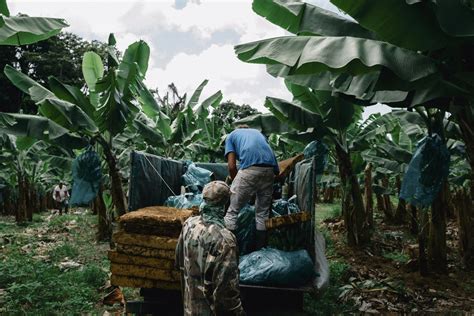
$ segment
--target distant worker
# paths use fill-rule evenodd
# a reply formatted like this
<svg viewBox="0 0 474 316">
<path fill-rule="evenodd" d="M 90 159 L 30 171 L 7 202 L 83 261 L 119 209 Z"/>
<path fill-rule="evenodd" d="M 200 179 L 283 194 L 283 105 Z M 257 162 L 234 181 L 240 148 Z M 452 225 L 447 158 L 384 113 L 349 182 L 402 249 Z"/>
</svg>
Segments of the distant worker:
<svg viewBox="0 0 474 316">
<path fill-rule="evenodd" d="M 245 315 L 240 298 L 238 261 L 237 256 L 237 242 L 234 235 L 224 226 L 225 205 L 229 202 L 230 188 L 224 181 L 213 181 L 206 185 L 202 193 L 204 201 L 199 208 L 200 215 L 188 218 L 183 226 L 176 250 L 176 265 L 182 272 L 182 280 L 184 315 Z"/>
<path fill-rule="evenodd" d="M 245 206 L 254 195 L 256 196 L 255 204 L 256 220 L 256 237 L 255 246 L 256 250 L 266 246 L 267 242 L 267 238 L 265 222 L 269 217 L 269 213 L 272 202 L 273 185 L 275 175 L 279 175 L 279 168 L 274 154 L 265 136 L 258 130 L 252 129 L 245 125 L 241 125 L 228 135 L 225 144 L 225 157 L 227 158 L 229 173 L 232 180 L 230 204 L 224 219 L 227 228 L 232 231 L 236 230 L 237 219 L 239 211 Z M 238 172 L 236 161 L 239 160 L 240 166 Z"/>
<path fill-rule="evenodd" d="M 56 185 L 53 191 L 53 198 L 56 202 L 56 206 L 59 210 L 61 216 L 64 207 L 66 214 L 68 211 L 68 206 L 69 194 L 67 186 L 66 185 L 65 186 L 63 181 L 60 181 L 58 185 Z"/>
</svg>

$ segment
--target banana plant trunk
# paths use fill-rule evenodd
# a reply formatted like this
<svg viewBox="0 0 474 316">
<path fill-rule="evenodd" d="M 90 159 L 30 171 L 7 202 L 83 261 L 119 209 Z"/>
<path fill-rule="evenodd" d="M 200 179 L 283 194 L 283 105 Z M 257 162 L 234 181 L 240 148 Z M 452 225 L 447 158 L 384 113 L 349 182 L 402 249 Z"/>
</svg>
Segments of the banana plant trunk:
<svg viewBox="0 0 474 316">
<path fill-rule="evenodd" d="M 110 221 L 108 220 L 107 211 L 105 203 L 103 199 L 103 187 L 101 186 L 97 195 L 93 202 L 93 213 L 98 215 L 98 224 L 97 241 L 105 241 L 110 240 L 111 230 Z"/>
<path fill-rule="evenodd" d="M 340 144 L 336 143 L 336 155 L 341 179 L 342 189 L 342 211 L 347 231 L 348 242 L 349 246 L 355 247 L 364 245 L 369 242 L 370 238 L 365 209 L 362 196 L 361 190 L 353 169 L 349 151 L 341 147 Z"/>
<path fill-rule="evenodd" d="M 457 191 L 453 196 L 453 202 L 456 211 L 459 230 L 459 245 L 462 261 L 466 269 L 474 272 L 474 203 L 472 198 L 474 192 L 470 194 L 467 190 L 463 188 Z"/>
<path fill-rule="evenodd" d="M 122 185 L 122 181 L 121 176 L 117 167 L 117 160 L 114 155 L 111 148 L 107 142 L 107 141 L 102 139 L 100 142 L 104 150 L 104 153 L 106 157 L 106 161 L 109 168 L 109 173 L 111 180 L 111 192 L 113 203 L 115 207 L 118 216 L 124 215 L 126 212 L 126 201 L 125 196 Z"/>
<path fill-rule="evenodd" d="M 410 219 L 410 232 L 414 235 L 418 234 L 419 228 L 417 217 L 418 215 L 418 211 L 416 207 L 412 205 L 409 205 L 410 213 L 411 214 Z"/>
<path fill-rule="evenodd" d="M 420 275 L 424 276 L 428 275 L 428 262 L 426 252 L 426 245 L 428 226 L 429 222 L 428 211 L 425 209 L 419 211 L 420 219 L 420 226 L 418 238 L 419 246 L 419 269 Z"/>
<path fill-rule="evenodd" d="M 9 187 L 7 185 L 4 190 L 4 213 L 5 215 L 9 215 L 13 213 L 11 199 L 11 192 Z"/>
<path fill-rule="evenodd" d="M 21 223 L 25 222 L 27 218 L 26 211 L 27 205 L 26 200 L 27 196 L 26 191 L 25 179 L 24 175 L 20 172 L 18 172 L 18 196 L 17 209 L 15 214 L 15 218 L 17 223 Z"/>
<path fill-rule="evenodd" d="M 459 125 L 461 132 L 461 136 L 465 144 L 466 149 L 466 153 L 470 167 L 470 176 L 471 180 L 470 184 L 471 186 L 469 191 L 474 192 L 474 119 L 471 113 L 468 113 L 469 109 L 464 109 L 463 111 L 459 112 L 456 116 L 457 121 Z M 471 105 L 471 108 L 474 107 L 474 105 Z"/>
<path fill-rule="evenodd" d="M 374 227 L 373 208 L 373 204 L 372 175 L 372 171 L 373 167 L 371 163 L 368 163 L 364 171 L 365 178 L 364 189 L 364 196 L 365 200 L 366 214 L 368 222 L 369 227 L 372 228 Z"/>
<path fill-rule="evenodd" d="M 432 204 L 431 211 L 432 209 L 429 233 L 428 253 L 429 261 L 429 265 L 431 270 L 438 273 L 447 273 L 447 255 L 446 232 L 446 216 L 447 212 L 446 210 L 448 206 L 446 198 L 446 190 L 449 189 L 446 181 Z"/>
<path fill-rule="evenodd" d="M 26 216 L 28 221 L 32 221 L 33 219 L 33 210 L 35 205 L 32 194 L 32 189 L 30 184 L 28 178 L 25 177 L 25 182 L 24 180 L 25 186 L 25 190 L 26 210 Z"/>
<path fill-rule="evenodd" d="M 388 194 L 383 194 L 383 204 L 385 217 L 388 222 L 393 222 L 394 217 L 393 212 L 392 204 L 390 199 L 390 195 Z M 387 191 L 389 188 L 389 180 L 388 178 L 385 174 L 382 178 L 382 185 Z"/>
<path fill-rule="evenodd" d="M 406 203 L 404 199 L 399 198 L 398 204 L 395 213 L 394 218 L 394 222 L 397 224 L 404 224 L 406 220 L 407 216 Z M 400 175 L 396 175 L 396 184 L 398 196 L 400 195 L 401 187 L 401 179 Z"/>
</svg>

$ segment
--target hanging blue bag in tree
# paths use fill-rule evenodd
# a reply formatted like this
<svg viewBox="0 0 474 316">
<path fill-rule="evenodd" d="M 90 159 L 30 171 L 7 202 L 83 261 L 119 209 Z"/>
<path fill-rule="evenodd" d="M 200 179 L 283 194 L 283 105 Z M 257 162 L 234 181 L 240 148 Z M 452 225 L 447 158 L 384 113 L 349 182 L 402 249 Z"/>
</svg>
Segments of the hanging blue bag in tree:
<svg viewBox="0 0 474 316">
<path fill-rule="evenodd" d="M 403 180 L 400 194 L 400 198 L 410 204 L 421 208 L 430 206 L 439 192 L 444 182 L 447 178 L 449 173 L 450 154 L 446 146 L 439 135 L 433 133 L 433 136 L 426 136 L 418 143 L 414 154 L 409 164 Z"/>
<path fill-rule="evenodd" d="M 325 144 L 320 141 L 315 140 L 311 142 L 305 147 L 303 152 L 305 160 L 306 159 L 313 157 L 315 157 L 316 161 L 316 174 L 321 175 L 319 174 L 323 174 L 328 161 L 328 152 L 329 152 L 328 148 Z"/>
<path fill-rule="evenodd" d="M 99 155 L 95 151 L 88 149 L 74 160 L 72 165 L 73 181 L 72 191 L 70 203 L 72 205 L 88 205 L 98 194 L 101 183 L 102 174 Z"/>
</svg>

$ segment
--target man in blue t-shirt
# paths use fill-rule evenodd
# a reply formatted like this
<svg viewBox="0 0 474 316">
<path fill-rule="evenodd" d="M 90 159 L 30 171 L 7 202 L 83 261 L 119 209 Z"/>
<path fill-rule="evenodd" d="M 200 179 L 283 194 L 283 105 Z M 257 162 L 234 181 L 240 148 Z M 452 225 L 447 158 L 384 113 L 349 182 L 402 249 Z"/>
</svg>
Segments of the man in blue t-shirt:
<svg viewBox="0 0 474 316">
<path fill-rule="evenodd" d="M 255 129 L 248 128 L 248 126 L 242 125 L 228 135 L 225 144 L 225 153 L 228 163 L 229 174 L 232 180 L 230 204 L 224 219 L 227 228 L 235 232 L 238 214 L 241 208 L 245 206 L 254 195 L 256 196 L 255 204 L 256 218 L 256 250 L 266 246 L 266 233 L 265 220 L 269 218 L 269 213 L 272 202 L 273 184 L 274 178 L 279 172 L 278 164 L 276 160 L 275 156 L 264 135 Z M 238 171 L 236 161 L 239 160 L 240 165 Z"/>
</svg>

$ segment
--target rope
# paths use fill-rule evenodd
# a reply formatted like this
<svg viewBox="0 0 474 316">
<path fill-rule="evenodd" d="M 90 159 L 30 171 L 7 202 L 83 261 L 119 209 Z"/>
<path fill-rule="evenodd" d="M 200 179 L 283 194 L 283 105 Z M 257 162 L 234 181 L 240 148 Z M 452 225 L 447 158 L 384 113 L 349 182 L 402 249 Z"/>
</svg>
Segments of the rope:
<svg viewBox="0 0 474 316">
<path fill-rule="evenodd" d="M 143 155 L 152 168 L 153 168 L 160 178 L 165 184 L 167 188 L 171 191 L 172 194 L 176 196 L 177 194 L 173 191 L 169 185 L 164 179 L 158 171 L 150 161 L 146 155 Z"/>
</svg>

